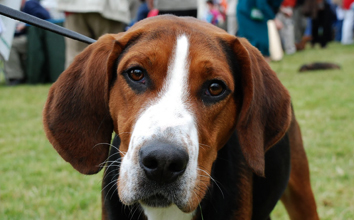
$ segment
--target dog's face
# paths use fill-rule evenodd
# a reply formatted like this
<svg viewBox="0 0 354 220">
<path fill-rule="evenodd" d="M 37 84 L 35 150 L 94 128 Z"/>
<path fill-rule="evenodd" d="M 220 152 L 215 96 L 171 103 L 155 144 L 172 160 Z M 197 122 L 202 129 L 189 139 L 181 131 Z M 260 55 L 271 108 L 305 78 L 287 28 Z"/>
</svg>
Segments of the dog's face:
<svg viewBox="0 0 354 220">
<path fill-rule="evenodd" d="M 236 106 L 234 98 L 234 80 L 224 52 L 216 40 L 208 38 L 205 34 L 199 33 L 179 32 L 157 29 L 142 36 L 124 52 L 119 61 L 117 69 L 117 79 L 110 92 L 110 98 L 109 105 L 112 118 L 116 121 L 115 130 L 121 138 L 122 161 L 118 183 L 118 190 L 120 198 L 126 205 L 139 201 L 147 205 L 168 206 L 172 202 L 185 212 L 195 208 L 203 197 L 209 183 L 212 163 L 216 158 L 217 150 L 221 148 L 235 126 Z M 213 47 L 205 47 L 212 42 Z"/>
<path fill-rule="evenodd" d="M 250 168 L 258 175 L 262 175 L 264 171 L 264 152 L 283 136 L 290 123 L 290 99 L 287 92 L 258 52 L 244 40 L 240 40 L 209 24 L 190 18 L 177 18 L 170 15 L 144 20 L 127 32 L 115 35 L 105 35 L 79 55 L 74 62 L 61 76 L 51 89 L 44 112 L 44 123 L 48 138 L 64 159 L 68 161 L 82 173 L 94 173 L 100 170 L 99 164 L 107 159 L 108 148 L 104 143 L 109 144 L 112 131 L 116 132 L 121 139 L 120 152 L 122 159 L 117 182 L 119 198 L 124 204 L 129 205 L 139 202 L 143 207 L 167 207 L 173 204 L 184 212 L 191 212 L 195 210 L 207 191 L 211 181 L 212 166 L 217 157 L 218 150 L 222 148 L 233 132 L 237 132 L 244 157 Z"/>
</svg>

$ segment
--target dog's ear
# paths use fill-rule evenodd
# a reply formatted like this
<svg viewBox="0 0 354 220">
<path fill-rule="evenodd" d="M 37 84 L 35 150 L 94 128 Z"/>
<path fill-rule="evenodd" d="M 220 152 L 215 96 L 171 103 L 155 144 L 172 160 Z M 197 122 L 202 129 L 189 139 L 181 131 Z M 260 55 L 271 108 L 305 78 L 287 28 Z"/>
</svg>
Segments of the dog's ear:
<svg viewBox="0 0 354 220">
<path fill-rule="evenodd" d="M 291 102 L 289 93 L 272 70 L 259 51 L 255 48 L 246 40 L 242 39 L 235 39 L 233 43 L 233 50 L 236 56 L 237 64 L 239 67 L 241 84 L 239 83 L 242 97 L 239 97 L 241 105 L 238 114 L 238 120 L 236 125 L 236 129 L 241 148 L 245 158 L 250 168 L 259 176 L 264 176 L 265 162 L 264 156 L 266 151 L 282 138 L 286 132 L 290 124 L 291 118 Z"/>
<path fill-rule="evenodd" d="M 113 130 L 113 123 L 109 111 L 108 103 L 109 97 L 109 89 L 112 77 L 115 73 L 114 64 L 122 49 L 121 43 L 117 40 L 124 34 L 112 35 L 107 34 L 97 40 L 99 41 L 89 46 L 75 58 L 73 62 L 60 76 L 50 89 L 45 107 L 44 106 L 43 119 L 44 129 L 50 142 L 60 155 L 76 169 L 80 172 L 86 174 L 93 174 L 98 172 L 101 168 L 100 164 L 105 161 L 108 155 L 109 147 Z"/>
</svg>

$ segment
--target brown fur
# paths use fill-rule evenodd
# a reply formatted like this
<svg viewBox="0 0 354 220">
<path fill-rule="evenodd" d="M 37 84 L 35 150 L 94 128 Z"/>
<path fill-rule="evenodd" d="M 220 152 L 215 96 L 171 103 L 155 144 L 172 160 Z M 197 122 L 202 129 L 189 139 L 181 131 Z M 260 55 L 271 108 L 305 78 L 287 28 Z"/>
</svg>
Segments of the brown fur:
<svg viewBox="0 0 354 220">
<path fill-rule="evenodd" d="M 265 163 L 264 158 L 265 152 L 283 137 L 291 123 L 291 107 L 289 94 L 257 49 L 253 47 L 244 39 L 238 39 L 211 25 L 194 20 L 164 16 L 141 21 L 125 33 L 105 35 L 82 52 L 52 86 L 49 93 L 43 116 L 43 121 L 46 134 L 49 140 L 61 156 L 80 172 L 86 174 L 96 173 L 100 170 L 100 166 L 107 158 L 112 132 L 116 132 L 121 138 L 120 150 L 124 153 L 128 150 L 129 142 L 134 124 L 141 111 L 151 99 L 155 97 L 162 88 L 166 75 L 169 59 L 176 37 L 176 30 L 182 30 L 190 39 L 191 57 L 196 57 L 190 61 L 190 95 L 189 103 L 196 113 L 200 147 L 198 166 L 210 174 L 218 151 L 227 141 L 236 128 L 240 145 L 246 161 L 251 170 L 258 175 L 264 176 Z M 203 81 L 216 78 L 226 82 L 232 91 L 228 97 L 212 106 L 206 106 L 196 97 Z M 130 89 L 121 72 L 131 66 L 137 64 L 144 67 L 150 75 L 153 85 L 148 91 L 138 94 Z M 244 204 L 235 214 L 236 218 L 246 219 L 250 217 L 252 210 L 252 173 L 247 169 L 240 185 L 243 190 L 242 199 Z M 219 43 L 221 39 L 234 53 L 240 68 L 241 80 L 241 88 L 237 88 L 222 48 Z M 194 197 L 185 211 L 194 211 L 206 192 L 211 179 L 200 172 L 198 195 Z M 290 196 L 284 195 L 284 203 L 298 202 L 291 195 L 291 191 L 296 189 L 300 180 L 306 180 L 305 186 L 310 187 L 307 177 L 300 179 L 295 166 L 289 186 Z M 293 153 L 302 158 L 305 165 L 298 170 L 306 169 L 307 161 L 303 157 L 303 147 Z M 120 59 L 118 68 L 113 70 L 116 59 Z M 114 84 L 112 84 L 113 74 L 117 75 Z M 289 213 L 298 213 L 298 210 L 294 211 L 289 209 Z"/>
<path fill-rule="evenodd" d="M 286 190 L 283 195 L 281 199 L 286 209 L 289 214 L 291 220 L 303 219 L 306 220 L 315 220 L 319 219 L 319 218 L 315 210 L 317 209 L 310 183 L 310 175 L 308 163 L 306 154 L 304 150 L 301 134 L 300 128 L 295 118 L 295 115 L 293 115 L 292 122 L 289 129 L 289 137 L 291 153 L 291 168 L 290 179 Z"/>
</svg>

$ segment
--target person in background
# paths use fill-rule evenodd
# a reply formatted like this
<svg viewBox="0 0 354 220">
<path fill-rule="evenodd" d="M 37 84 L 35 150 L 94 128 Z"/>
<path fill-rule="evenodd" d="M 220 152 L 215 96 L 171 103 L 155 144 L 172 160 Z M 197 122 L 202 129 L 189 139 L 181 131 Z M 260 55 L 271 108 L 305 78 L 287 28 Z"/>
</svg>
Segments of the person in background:
<svg viewBox="0 0 354 220">
<path fill-rule="evenodd" d="M 129 0 L 58 0 L 58 9 L 66 12 L 66 17 L 64 27 L 94 39 L 97 39 L 101 36 L 107 33 L 116 33 L 123 32 L 126 25 L 130 23 L 130 19 Z M 65 40 L 66 46 L 66 57 L 65 66 L 68 67 L 72 62 L 75 56 L 82 52 L 87 45 L 87 44 L 74 40 L 66 38 Z"/>
<path fill-rule="evenodd" d="M 244 37 L 249 40 L 252 45 L 259 49 L 268 62 L 270 61 L 269 42 L 267 20 L 274 19 L 276 15 L 283 0 L 263 1 L 265 0 L 239 0 L 237 7 L 237 17 L 239 28 L 237 35 L 240 37 Z"/>
<path fill-rule="evenodd" d="M 138 8 L 136 14 L 134 18 L 126 29 L 127 30 L 137 22 L 146 18 L 147 18 L 150 11 L 149 5 L 148 4 L 146 0 L 140 0 L 141 3 Z"/>
<path fill-rule="evenodd" d="M 5 64 L 5 77 L 8 85 L 17 85 L 25 82 L 26 78 L 26 69 L 27 47 L 27 29 L 26 24 L 22 23 L 18 23 L 16 27 L 15 34 L 12 44 L 8 61 Z M 51 18 L 49 12 L 44 8 L 40 4 L 38 0 L 22 0 L 21 5 L 21 11 L 31 15 L 42 19 L 47 20 Z"/>
<path fill-rule="evenodd" d="M 296 3 L 294 8 L 293 9 L 293 16 L 294 30 L 294 34 L 296 50 L 299 51 L 305 49 L 306 43 L 312 39 L 309 38 L 304 36 L 305 31 L 307 26 L 307 20 L 304 14 L 303 13 L 303 6 L 305 2 L 305 0 L 296 0 Z"/>
<path fill-rule="evenodd" d="M 342 32 L 342 36 L 341 43 L 344 44 L 353 44 L 353 33 L 354 15 L 354 0 L 343 0 L 344 17 L 343 21 Z"/>
<path fill-rule="evenodd" d="M 205 3 L 207 3 L 208 9 L 206 14 L 206 18 L 205 18 L 207 22 L 220 27 L 225 23 L 225 15 L 220 12 L 218 5 L 213 2 L 212 0 L 209 0 Z"/>
<path fill-rule="evenodd" d="M 343 3 L 343 0 L 334 0 L 332 2 L 334 6 L 335 4 L 336 16 L 336 20 L 334 25 L 335 31 L 335 41 L 341 42 L 342 36 L 342 29 L 344 17 L 344 11 L 342 7 Z"/>
<path fill-rule="evenodd" d="M 326 0 L 318 0 L 317 3 L 317 15 L 314 17 L 312 17 L 311 30 L 311 35 L 312 37 L 311 44 L 313 48 L 318 42 L 320 44 L 321 48 L 326 48 L 328 42 L 332 40 L 332 24 L 335 19 L 335 16 L 331 9 L 330 5 L 329 4 Z"/>
<path fill-rule="evenodd" d="M 295 41 L 295 37 L 293 19 L 293 8 L 295 7 L 296 1 L 297 0 L 284 0 L 276 17 L 279 21 L 283 24 L 281 29 L 279 31 L 280 36 L 282 41 L 284 50 L 286 54 L 293 54 L 296 52 Z"/>
<path fill-rule="evenodd" d="M 236 9 L 238 1 L 239 0 L 228 0 L 228 6 L 226 11 L 227 19 L 227 32 L 232 35 L 236 35 L 236 33 L 238 29 L 238 25 L 236 17 Z"/>
<path fill-rule="evenodd" d="M 154 5 L 151 7 L 157 10 L 159 15 L 166 14 L 172 14 L 178 16 L 186 16 L 197 17 L 198 13 L 197 8 L 198 8 L 198 4 L 197 0 L 148 0 L 150 3 Z M 152 3 L 150 2 L 152 1 L 154 2 Z"/>
<path fill-rule="evenodd" d="M 40 0 L 41 5 L 48 11 L 51 17 L 51 21 L 61 23 L 63 22 L 65 18 L 65 14 L 57 9 L 57 0 Z"/>
</svg>

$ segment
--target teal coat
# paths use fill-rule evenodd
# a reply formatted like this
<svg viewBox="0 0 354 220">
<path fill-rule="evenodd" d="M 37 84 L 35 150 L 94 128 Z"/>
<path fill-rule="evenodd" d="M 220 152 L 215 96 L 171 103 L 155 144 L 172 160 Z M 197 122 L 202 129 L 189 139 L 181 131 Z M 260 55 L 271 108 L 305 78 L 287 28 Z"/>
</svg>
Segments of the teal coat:
<svg viewBox="0 0 354 220">
<path fill-rule="evenodd" d="M 267 21 L 275 18 L 277 12 L 283 0 L 239 0 L 237 7 L 237 18 L 239 26 L 239 29 L 236 36 L 243 37 L 249 40 L 252 45 L 259 49 L 264 56 L 269 56 L 269 41 L 268 34 Z M 254 19 L 250 16 L 253 9 L 255 9 L 261 12 L 262 18 L 260 19 Z"/>
</svg>

